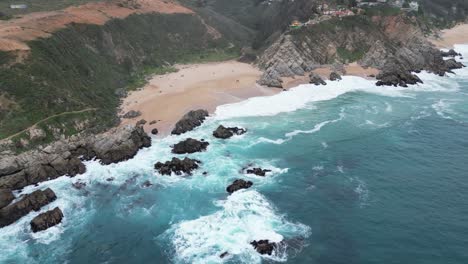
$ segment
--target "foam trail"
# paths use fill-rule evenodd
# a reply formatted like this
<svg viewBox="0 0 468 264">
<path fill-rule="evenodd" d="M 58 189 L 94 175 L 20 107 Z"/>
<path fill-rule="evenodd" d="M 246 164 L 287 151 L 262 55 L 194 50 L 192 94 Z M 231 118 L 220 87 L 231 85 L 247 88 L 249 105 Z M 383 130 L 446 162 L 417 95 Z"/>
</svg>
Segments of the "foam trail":
<svg viewBox="0 0 468 264">
<path fill-rule="evenodd" d="M 253 190 L 244 190 L 233 193 L 226 200 L 215 202 L 222 209 L 212 214 L 194 220 L 184 221 L 174 226 L 165 234 L 166 238 L 171 240 L 175 248 L 176 261 L 183 263 L 223 263 L 219 255 L 226 252 L 241 263 L 261 263 L 262 258 L 269 258 L 276 261 L 285 261 L 287 257 L 285 250 L 270 256 L 263 256 L 257 253 L 249 243 L 254 240 L 267 239 L 274 242 L 279 242 L 286 238 L 297 237 L 309 237 L 311 228 L 301 224 L 294 224 L 287 221 L 282 216 L 277 214 L 271 204 L 259 193 Z"/>
</svg>

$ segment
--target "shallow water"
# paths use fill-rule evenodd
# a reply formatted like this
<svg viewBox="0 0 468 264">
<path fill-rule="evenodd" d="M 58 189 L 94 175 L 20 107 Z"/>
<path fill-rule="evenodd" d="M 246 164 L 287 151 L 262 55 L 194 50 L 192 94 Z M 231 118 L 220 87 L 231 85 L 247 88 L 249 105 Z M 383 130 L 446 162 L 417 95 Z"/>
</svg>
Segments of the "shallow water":
<svg viewBox="0 0 468 264">
<path fill-rule="evenodd" d="M 65 216 L 63 223 L 44 232 L 32 234 L 28 223 L 37 213 L 32 213 L 13 225 L 0 230 L 0 263 L 223 263 L 257 263 L 275 261 L 294 263 L 468 263 L 468 206 L 467 202 L 468 171 L 468 72 L 466 68 L 444 78 L 425 73 L 421 74 L 424 84 L 407 88 L 375 87 L 372 82 L 356 77 L 345 77 L 343 81 L 320 87 L 305 85 L 269 98 L 255 98 L 236 104 L 219 107 L 215 115 L 200 128 L 185 135 L 153 140 L 153 147 L 143 150 L 132 160 L 107 166 L 92 161 L 87 163 L 87 173 L 73 178 L 64 177 L 33 187 L 26 188 L 23 192 L 52 187 L 59 199 L 44 209 L 60 206 Z M 170 146 L 187 137 L 203 138 L 210 142 L 209 151 L 190 155 L 202 161 L 202 166 L 192 177 L 160 176 L 153 171 L 154 162 L 171 159 Z M 272 256 L 260 256 L 248 243 L 259 238 L 287 242 Z M 246 127 L 249 133 L 225 141 L 214 139 L 210 134 L 219 124 Z M 254 187 L 228 196 L 225 189 L 237 177 L 254 181 Z M 274 171 L 265 178 L 243 175 L 240 170 L 251 163 Z M 73 189 L 70 184 L 79 180 L 88 184 L 84 190 Z M 457 46 L 458 50 L 468 58 L 468 46 Z M 148 188 L 141 187 L 147 179 L 154 185 Z M 222 259 L 218 256 L 227 250 L 229 257 Z"/>
</svg>

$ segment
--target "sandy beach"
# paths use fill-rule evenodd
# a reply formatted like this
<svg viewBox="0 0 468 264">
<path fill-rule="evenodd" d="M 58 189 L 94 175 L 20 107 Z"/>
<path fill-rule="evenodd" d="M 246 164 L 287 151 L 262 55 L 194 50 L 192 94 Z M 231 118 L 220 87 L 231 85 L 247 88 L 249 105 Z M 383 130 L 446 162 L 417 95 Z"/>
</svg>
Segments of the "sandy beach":
<svg viewBox="0 0 468 264">
<path fill-rule="evenodd" d="M 122 125 L 133 124 L 140 119 L 144 119 L 148 122 L 145 126 L 145 131 L 151 131 L 154 127 L 159 130 L 161 136 L 168 135 L 177 121 L 188 111 L 201 108 L 206 109 L 212 114 L 218 105 L 237 102 L 256 96 L 272 95 L 282 90 L 280 89 L 262 87 L 256 83 L 262 72 L 252 65 L 235 61 L 213 63 L 186 65 L 176 65 L 178 72 L 153 77 L 147 85 L 140 90 L 130 93 L 123 103 L 121 113 L 125 113 L 131 110 L 140 111 L 142 116 L 132 119 L 122 119 Z M 158 121 L 150 126 L 150 121 Z"/>
<path fill-rule="evenodd" d="M 456 44 L 468 44 L 468 24 L 460 24 L 450 29 L 442 30 L 437 37 L 430 37 L 430 41 L 439 48 L 444 48 L 448 49 L 452 48 Z"/>
</svg>

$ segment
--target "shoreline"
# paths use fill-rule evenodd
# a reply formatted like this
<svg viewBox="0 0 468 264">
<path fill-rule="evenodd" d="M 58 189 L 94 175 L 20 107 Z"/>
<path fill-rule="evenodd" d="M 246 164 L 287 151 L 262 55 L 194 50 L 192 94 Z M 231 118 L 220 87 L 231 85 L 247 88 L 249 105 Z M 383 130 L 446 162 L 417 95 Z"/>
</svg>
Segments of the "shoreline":
<svg viewBox="0 0 468 264">
<path fill-rule="evenodd" d="M 468 44 L 468 23 L 461 23 L 449 29 L 442 30 L 436 34 L 427 39 L 434 44 L 437 48 L 442 49 L 453 49 L 454 45 L 459 45 Z"/>
<path fill-rule="evenodd" d="M 253 97 L 274 95 L 280 93 L 283 89 L 263 86 L 256 84 L 263 72 L 254 65 L 231 60 L 230 61 L 206 63 L 200 64 L 191 64 L 175 65 L 177 72 L 153 76 L 145 86 L 135 91 L 130 92 L 128 96 L 124 98 L 120 108 L 119 115 L 123 115 L 131 110 L 141 112 L 140 116 L 128 119 L 122 118 L 120 126 L 134 124 L 140 120 L 145 119 L 144 130 L 149 133 L 155 128 L 159 130 L 158 137 L 164 137 L 169 135 L 176 122 L 186 113 L 191 110 L 206 109 L 212 115 L 218 106 L 242 101 Z M 344 67 L 346 74 L 369 79 L 369 75 L 378 73 L 377 69 L 370 68 L 364 69 L 355 62 Z M 304 84 L 309 83 L 309 75 L 283 78 L 283 85 L 285 90 Z M 327 79 L 332 71 L 330 66 L 324 65 L 311 72 L 321 75 L 322 79 Z"/>
</svg>

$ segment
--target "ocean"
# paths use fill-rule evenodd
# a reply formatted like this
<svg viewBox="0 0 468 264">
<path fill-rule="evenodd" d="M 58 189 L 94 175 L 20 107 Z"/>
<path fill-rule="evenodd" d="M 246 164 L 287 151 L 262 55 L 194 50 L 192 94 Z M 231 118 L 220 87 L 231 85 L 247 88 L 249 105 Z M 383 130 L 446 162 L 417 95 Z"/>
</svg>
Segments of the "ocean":
<svg viewBox="0 0 468 264">
<path fill-rule="evenodd" d="M 221 106 L 201 127 L 184 135 L 153 139 L 153 146 L 140 151 L 135 158 L 125 162 L 105 166 L 96 161 L 87 162 L 87 173 L 73 178 L 63 177 L 23 189 L 23 194 L 50 186 L 59 198 L 44 209 L 60 207 L 66 216 L 60 225 L 35 234 L 30 231 L 29 223 L 38 213 L 32 213 L 10 226 L 0 229 L 0 263 L 312 263 L 371 264 L 375 263 L 454 264 L 468 264 L 468 67 L 444 78 L 423 72 L 419 75 L 425 84 L 408 87 L 375 87 L 374 82 L 357 77 L 345 76 L 340 82 L 328 82 L 327 86 L 303 85 L 273 96 L 252 98 L 239 103 Z M 171 154 L 170 146 L 189 137 L 208 140 L 208 151 L 187 155 L 202 161 L 201 168 L 190 177 L 162 176 L 155 172 L 154 164 L 180 155 Z M 247 134 L 226 140 L 215 139 L 211 133 L 219 124 L 248 128 Z M 258 254 L 249 243 L 260 238 L 283 243 L 272 256 Z M 235 179 L 251 180 L 254 184 L 251 188 L 228 195 L 225 189 Z M 242 174 L 242 167 L 253 166 L 273 170 L 265 177 Z M 457 45 L 456 49 L 464 55 L 464 61 L 468 66 L 468 46 Z M 78 191 L 70 185 L 78 181 L 86 183 L 86 187 Z M 228 251 L 227 258 L 218 257 Z M 152 186 L 144 187 L 147 180 Z"/>
</svg>

